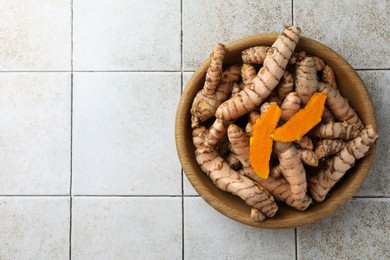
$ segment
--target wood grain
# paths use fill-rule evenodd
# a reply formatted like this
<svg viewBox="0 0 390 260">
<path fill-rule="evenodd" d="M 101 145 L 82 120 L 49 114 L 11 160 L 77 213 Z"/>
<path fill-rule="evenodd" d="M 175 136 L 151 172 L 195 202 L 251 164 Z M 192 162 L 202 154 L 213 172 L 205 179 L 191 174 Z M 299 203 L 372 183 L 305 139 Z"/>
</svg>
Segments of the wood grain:
<svg viewBox="0 0 390 260">
<path fill-rule="evenodd" d="M 209 63 L 208 58 L 194 73 L 184 90 L 178 106 L 175 125 L 175 136 L 177 151 L 184 172 L 195 189 L 207 203 L 228 217 L 244 224 L 256 227 L 273 229 L 280 228 L 291 228 L 305 225 L 316 222 L 328 216 L 346 203 L 360 188 L 366 178 L 374 158 L 375 148 L 371 149 L 370 153 L 356 164 L 331 191 L 331 195 L 323 203 L 311 205 L 306 211 L 301 212 L 280 203 L 280 209 L 275 217 L 268 219 L 263 222 L 254 222 L 250 217 L 250 207 L 236 196 L 220 190 L 212 183 L 199 167 L 194 156 L 195 148 L 192 142 L 192 134 L 190 110 L 193 98 L 203 85 L 206 71 Z M 304 51 L 308 54 L 317 56 L 334 69 L 338 85 L 343 96 L 348 98 L 351 105 L 364 123 L 374 125 L 377 130 L 375 113 L 371 98 L 362 80 L 351 66 L 338 54 L 326 46 L 312 39 L 301 37 L 296 49 L 298 51 Z M 240 54 L 242 50 L 250 47 L 262 45 L 271 46 L 277 37 L 279 33 L 271 33 L 252 36 L 235 41 L 226 46 L 227 50 L 224 65 L 238 64 L 242 63 Z"/>
</svg>

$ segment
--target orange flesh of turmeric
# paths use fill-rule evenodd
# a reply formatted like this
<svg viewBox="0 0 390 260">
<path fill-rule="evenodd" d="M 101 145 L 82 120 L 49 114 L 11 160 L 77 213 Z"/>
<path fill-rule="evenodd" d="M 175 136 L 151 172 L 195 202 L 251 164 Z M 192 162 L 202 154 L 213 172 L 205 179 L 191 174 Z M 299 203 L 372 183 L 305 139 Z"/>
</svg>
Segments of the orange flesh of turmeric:
<svg viewBox="0 0 390 260">
<path fill-rule="evenodd" d="M 326 94 L 322 93 L 315 93 L 310 99 L 304 108 L 300 110 L 293 116 L 283 125 L 277 128 L 272 135 L 273 140 L 281 142 L 292 142 L 300 139 L 321 121 L 322 116 L 324 109 L 326 98 Z"/>
<path fill-rule="evenodd" d="M 273 141 L 271 137 L 271 133 L 275 130 L 281 114 L 281 110 L 276 103 L 272 102 L 268 108 L 255 123 L 253 126 L 252 136 L 250 140 L 250 146 L 249 159 L 253 169 L 255 173 L 259 175 L 261 178 L 265 179 L 268 177 L 270 169 L 269 165 L 272 149 Z"/>
</svg>

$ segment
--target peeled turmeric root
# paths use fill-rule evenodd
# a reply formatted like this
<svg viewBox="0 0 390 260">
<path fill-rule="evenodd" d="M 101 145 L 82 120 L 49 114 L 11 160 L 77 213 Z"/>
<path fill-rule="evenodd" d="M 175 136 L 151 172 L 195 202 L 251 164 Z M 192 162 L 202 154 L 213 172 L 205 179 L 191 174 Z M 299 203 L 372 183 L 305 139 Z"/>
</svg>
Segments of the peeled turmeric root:
<svg viewBox="0 0 390 260">
<path fill-rule="evenodd" d="M 252 166 L 254 170 L 259 176 L 263 178 L 267 178 L 269 174 L 269 163 L 271 155 L 273 141 L 271 137 L 271 133 L 273 132 L 276 127 L 280 117 L 281 111 L 276 103 L 271 103 L 267 109 L 260 117 L 253 126 L 252 136 L 250 140 L 250 149 L 249 158 Z"/>
<path fill-rule="evenodd" d="M 298 140 L 312 129 L 316 125 L 321 121 L 322 116 L 326 99 L 326 95 L 319 93 L 315 93 L 310 99 L 306 106 L 294 115 L 283 125 L 275 130 L 271 137 L 275 140 L 282 142 L 290 142 Z"/>
<path fill-rule="evenodd" d="M 278 209 L 273 197 L 270 193 L 259 185 L 248 178 L 239 174 L 230 168 L 226 162 L 219 156 L 218 152 L 206 145 L 207 129 L 204 127 L 200 127 L 193 130 L 193 141 L 196 148 L 195 155 L 197 161 L 201 168 L 218 188 L 224 191 L 226 191 L 238 196 L 245 201 L 246 204 L 260 211 L 256 215 L 255 221 L 261 221 L 268 217 L 274 216 Z"/>
<path fill-rule="evenodd" d="M 374 143 L 378 136 L 376 132 L 372 126 L 368 125 L 367 127 L 362 130 L 358 137 L 348 142 L 346 146 L 326 163 L 326 166 L 321 170 L 314 176 L 309 179 L 310 183 L 310 190 L 313 197 L 317 202 L 322 202 L 325 198 L 329 191 L 344 175 L 355 163 L 355 161 L 365 156 L 368 152 L 370 148 Z"/>
</svg>

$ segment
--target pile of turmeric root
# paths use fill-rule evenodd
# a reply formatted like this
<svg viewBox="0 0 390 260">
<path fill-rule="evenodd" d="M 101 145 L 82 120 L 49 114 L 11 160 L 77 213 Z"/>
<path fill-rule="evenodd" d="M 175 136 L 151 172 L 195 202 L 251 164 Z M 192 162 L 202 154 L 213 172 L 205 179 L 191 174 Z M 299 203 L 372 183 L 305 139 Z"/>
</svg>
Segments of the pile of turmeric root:
<svg viewBox="0 0 390 260">
<path fill-rule="evenodd" d="M 278 210 L 277 200 L 303 212 L 314 202 L 323 202 L 332 188 L 358 160 L 366 155 L 378 136 L 372 125 L 365 126 L 338 89 L 334 71 L 319 58 L 294 51 L 302 30 L 298 27 L 291 26 L 285 28 L 271 47 L 265 46 L 255 46 L 241 52 L 243 65 L 232 65 L 224 67 L 225 46 L 221 44 L 216 45 L 210 57 L 210 63 L 203 88 L 199 91 L 193 101 L 191 115 L 196 160 L 203 171 L 217 187 L 240 197 L 251 207 L 251 218 L 255 221 L 262 221 L 275 215 Z"/>
</svg>

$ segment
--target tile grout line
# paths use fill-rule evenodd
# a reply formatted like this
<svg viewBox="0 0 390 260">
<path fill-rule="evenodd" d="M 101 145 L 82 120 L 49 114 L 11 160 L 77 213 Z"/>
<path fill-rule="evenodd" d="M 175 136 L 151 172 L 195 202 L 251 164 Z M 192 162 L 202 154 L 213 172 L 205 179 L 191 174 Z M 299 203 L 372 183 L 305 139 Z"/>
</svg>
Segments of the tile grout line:
<svg viewBox="0 0 390 260">
<path fill-rule="evenodd" d="M 180 0 L 180 68 L 181 80 L 180 91 L 180 95 L 182 95 L 183 91 L 183 83 L 184 81 L 183 76 L 184 72 L 183 59 L 183 2 L 184 1 Z M 185 223 L 184 218 L 185 217 L 184 212 L 184 172 L 182 168 L 181 169 L 181 246 L 182 250 L 181 251 L 182 255 L 182 259 L 184 260 L 184 227 L 185 229 L 184 224 Z"/>
<path fill-rule="evenodd" d="M 74 67 L 73 63 L 74 49 L 74 42 L 73 38 L 74 34 L 74 27 L 73 20 L 74 22 L 73 4 L 73 0 L 71 0 L 70 5 L 71 3 L 71 58 L 71 102 L 70 106 L 71 104 L 70 133 L 70 180 L 69 195 L 70 193 L 69 200 L 69 259 L 71 260 L 72 258 L 72 222 L 73 214 L 72 216 L 73 210 L 72 211 L 73 200 L 72 192 L 73 172 L 73 88 L 74 82 L 73 73 Z"/>
<path fill-rule="evenodd" d="M 293 229 L 295 230 L 294 234 L 295 238 L 295 259 L 298 260 L 298 237 L 297 232 L 298 234 L 298 228 Z"/>
<path fill-rule="evenodd" d="M 294 0 L 291 0 L 291 25 L 294 26 Z"/>
</svg>

